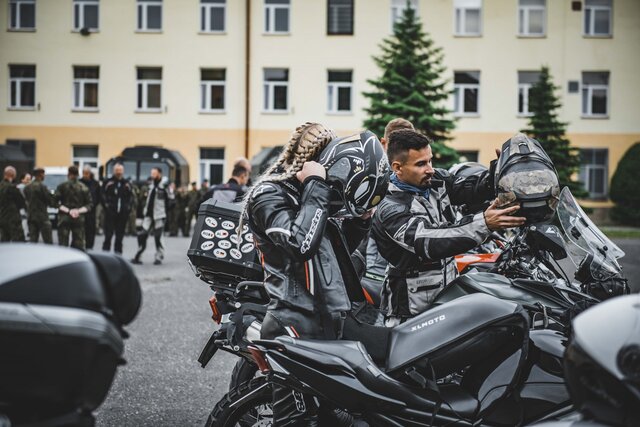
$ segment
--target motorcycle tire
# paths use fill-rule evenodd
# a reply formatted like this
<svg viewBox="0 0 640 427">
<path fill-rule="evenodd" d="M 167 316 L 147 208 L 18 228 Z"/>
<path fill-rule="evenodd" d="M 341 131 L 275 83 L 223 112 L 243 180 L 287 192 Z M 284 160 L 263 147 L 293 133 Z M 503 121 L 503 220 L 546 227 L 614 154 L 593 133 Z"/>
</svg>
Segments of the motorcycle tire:
<svg viewBox="0 0 640 427">
<path fill-rule="evenodd" d="M 250 426 L 263 425 L 272 425 L 273 418 L 272 399 L 272 387 L 265 377 L 258 377 L 239 385 L 228 393 L 219 401 L 211 412 L 204 427 L 219 427 Z"/>
<path fill-rule="evenodd" d="M 258 367 L 253 363 L 246 359 L 242 357 L 238 359 L 238 360 L 234 366 L 231 376 L 229 387 L 229 392 L 236 388 L 242 384 L 251 380 L 255 377 L 258 372 Z"/>
</svg>

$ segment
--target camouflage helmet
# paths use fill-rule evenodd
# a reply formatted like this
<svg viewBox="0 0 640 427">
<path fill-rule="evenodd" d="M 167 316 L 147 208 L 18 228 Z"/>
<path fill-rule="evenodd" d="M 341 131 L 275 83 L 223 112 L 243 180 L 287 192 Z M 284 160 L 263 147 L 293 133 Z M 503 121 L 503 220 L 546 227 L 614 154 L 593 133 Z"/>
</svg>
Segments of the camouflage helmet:
<svg viewBox="0 0 640 427">
<path fill-rule="evenodd" d="M 528 137 L 522 133 L 518 133 L 503 144 L 499 160 L 496 168 L 494 181 L 500 206 L 509 205 L 519 203 L 521 207 L 517 215 L 527 217 L 527 223 L 541 222 L 550 219 L 553 215 L 557 206 L 560 189 L 558 176 L 551 160 L 538 141 Z"/>
</svg>

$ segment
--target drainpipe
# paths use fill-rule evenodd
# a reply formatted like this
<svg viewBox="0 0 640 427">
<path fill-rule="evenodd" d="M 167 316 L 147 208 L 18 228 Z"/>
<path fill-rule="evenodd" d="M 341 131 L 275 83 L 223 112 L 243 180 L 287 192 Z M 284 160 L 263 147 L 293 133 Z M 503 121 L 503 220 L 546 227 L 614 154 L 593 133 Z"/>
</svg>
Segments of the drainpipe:
<svg viewBox="0 0 640 427">
<path fill-rule="evenodd" d="M 244 156 L 249 159 L 249 145 L 250 105 L 250 51 L 251 39 L 250 41 L 251 33 L 251 0 L 246 0 L 245 35 L 246 40 L 245 45 L 245 112 L 244 135 L 244 144 L 245 142 Z"/>
</svg>

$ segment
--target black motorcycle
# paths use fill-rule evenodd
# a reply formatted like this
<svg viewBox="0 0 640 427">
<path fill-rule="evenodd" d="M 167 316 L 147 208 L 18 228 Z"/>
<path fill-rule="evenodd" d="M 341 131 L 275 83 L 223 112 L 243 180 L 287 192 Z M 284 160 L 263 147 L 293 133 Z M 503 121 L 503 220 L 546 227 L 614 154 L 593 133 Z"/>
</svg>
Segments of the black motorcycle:
<svg viewBox="0 0 640 427">
<path fill-rule="evenodd" d="M 342 414 L 341 425 L 403 426 L 484 425 L 505 426 L 521 425 L 571 415 L 573 411 L 563 375 L 562 360 L 566 339 L 561 333 L 548 330 L 530 330 L 528 313 L 517 304 L 481 294 L 475 294 L 462 297 L 421 314 L 394 328 L 369 326 L 367 333 L 373 338 L 368 347 L 357 341 L 318 341 L 280 337 L 274 340 L 257 340 L 247 348 L 263 375 L 239 386 L 223 398 L 212 411 L 206 426 L 263 425 L 270 420 L 271 384 L 276 383 L 315 397 L 320 401 L 323 414 Z"/>
</svg>

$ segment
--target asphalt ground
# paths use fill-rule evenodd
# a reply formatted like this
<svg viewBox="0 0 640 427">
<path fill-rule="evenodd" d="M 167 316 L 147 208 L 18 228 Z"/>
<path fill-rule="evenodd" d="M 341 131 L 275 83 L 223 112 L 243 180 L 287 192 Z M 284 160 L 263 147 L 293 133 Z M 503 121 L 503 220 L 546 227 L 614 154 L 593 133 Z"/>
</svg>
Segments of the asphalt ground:
<svg viewBox="0 0 640 427">
<path fill-rule="evenodd" d="M 208 286 L 194 276 L 187 262 L 186 253 L 191 239 L 165 237 L 166 261 L 160 266 L 152 266 L 154 246 L 152 238 L 143 257 L 144 266 L 134 266 L 142 285 L 143 293 L 143 305 L 137 319 L 127 328 L 132 337 L 126 341 L 125 357 L 128 363 L 119 369 L 111 390 L 103 405 L 97 412 L 97 426 L 202 426 L 214 405 L 227 391 L 229 377 L 236 360 L 231 354 L 219 352 L 204 370 L 200 367 L 196 359 L 214 328 L 208 303 L 211 292 Z M 640 240 L 616 240 L 627 255 L 620 261 L 634 291 L 640 291 Z M 127 237 L 124 244 L 126 257 L 131 258 L 135 252 L 136 242 L 133 237 Z M 100 235 L 96 240 L 96 246 L 100 247 L 103 239 Z"/>
</svg>

